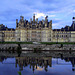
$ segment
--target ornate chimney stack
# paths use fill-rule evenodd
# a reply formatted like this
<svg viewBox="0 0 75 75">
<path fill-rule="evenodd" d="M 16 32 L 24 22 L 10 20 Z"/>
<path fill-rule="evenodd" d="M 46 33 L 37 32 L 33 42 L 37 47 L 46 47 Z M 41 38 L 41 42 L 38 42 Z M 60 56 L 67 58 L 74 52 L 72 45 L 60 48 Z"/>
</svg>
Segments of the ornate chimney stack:
<svg viewBox="0 0 75 75">
<path fill-rule="evenodd" d="M 18 19 L 16 19 L 16 27 L 18 27 Z"/>
<path fill-rule="evenodd" d="M 20 20 L 22 20 L 23 22 L 24 18 L 23 16 L 22 16 L 20 16 Z"/>
<path fill-rule="evenodd" d="M 22 20 L 23 22 L 24 18 L 22 15 Z"/>
<path fill-rule="evenodd" d="M 36 18 L 36 22 L 38 23 L 38 18 Z"/>
<path fill-rule="evenodd" d="M 73 23 L 75 23 L 75 17 L 71 18 L 73 19 Z"/>
<path fill-rule="evenodd" d="M 30 18 L 30 23 L 32 23 L 32 18 Z"/>
<path fill-rule="evenodd" d="M 36 29 L 38 26 L 38 18 L 36 18 Z"/>
<path fill-rule="evenodd" d="M 75 27 L 75 25 L 74 27 L 75 21 L 75 17 L 73 17 L 73 31 Z"/>
<path fill-rule="evenodd" d="M 53 29 L 52 28 L 52 20 L 50 20 L 49 24 L 49 28 Z"/>
<path fill-rule="evenodd" d="M 45 17 L 45 22 L 48 22 L 48 16 Z"/>
<path fill-rule="evenodd" d="M 30 18 L 30 26 L 32 29 L 32 18 Z"/>
<path fill-rule="evenodd" d="M 29 28 L 29 22 L 27 22 L 27 28 Z"/>
<path fill-rule="evenodd" d="M 42 18 L 42 22 L 44 25 L 44 20 Z"/>
</svg>

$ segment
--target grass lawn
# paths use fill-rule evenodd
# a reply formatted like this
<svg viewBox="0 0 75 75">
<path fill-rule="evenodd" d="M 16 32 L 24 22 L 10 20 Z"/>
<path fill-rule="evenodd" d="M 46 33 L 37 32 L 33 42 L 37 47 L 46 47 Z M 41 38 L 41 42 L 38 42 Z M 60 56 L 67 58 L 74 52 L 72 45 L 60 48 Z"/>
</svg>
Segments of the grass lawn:
<svg viewBox="0 0 75 75">
<path fill-rule="evenodd" d="M 56 44 L 75 44 L 75 42 L 38 42 L 41 44 L 49 44 L 47 45 Z M 0 44 L 33 44 L 33 42 L 0 42 Z"/>
</svg>

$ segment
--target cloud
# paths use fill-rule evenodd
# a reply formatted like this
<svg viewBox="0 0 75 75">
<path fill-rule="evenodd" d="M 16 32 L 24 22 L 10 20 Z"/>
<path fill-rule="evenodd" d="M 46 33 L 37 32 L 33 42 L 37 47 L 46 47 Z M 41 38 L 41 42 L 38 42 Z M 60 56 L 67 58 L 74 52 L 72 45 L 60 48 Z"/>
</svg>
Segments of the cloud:
<svg viewBox="0 0 75 75">
<path fill-rule="evenodd" d="M 52 19 L 53 20 L 53 25 L 55 24 L 58 24 L 56 26 L 58 26 L 58 27 L 55 28 L 59 28 L 59 24 L 60 26 L 62 25 L 65 26 L 66 24 L 71 25 L 72 22 L 72 17 L 75 16 L 75 0 L 30 0 L 30 1 L 29 0 L 13 0 L 11 1 L 11 0 L 2 0 L 2 1 L 0 1 L 0 23 L 2 23 L 6 25 L 7 24 L 7 26 L 10 26 L 9 23 L 11 23 L 11 27 L 15 27 L 16 24 L 15 23 L 14 21 L 17 19 L 19 19 L 21 15 L 25 17 L 24 19 L 28 19 L 29 20 L 33 15 L 35 12 L 36 18 L 39 18 L 39 19 L 44 19 L 44 17 L 47 15 L 48 16 L 48 18 L 50 20 Z M 54 29 L 55 27 L 53 26 Z M 60 25 L 60 24 L 62 24 Z M 60 22 L 61 21 L 61 22 Z"/>
<path fill-rule="evenodd" d="M 55 15 L 51 15 L 47 13 L 46 14 L 44 13 L 38 12 L 34 12 L 35 16 L 35 18 L 41 18 L 45 19 L 46 16 L 51 17 L 55 17 Z"/>
<path fill-rule="evenodd" d="M 46 15 L 43 13 L 34 12 L 35 16 L 35 18 L 45 17 Z"/>
</svg>

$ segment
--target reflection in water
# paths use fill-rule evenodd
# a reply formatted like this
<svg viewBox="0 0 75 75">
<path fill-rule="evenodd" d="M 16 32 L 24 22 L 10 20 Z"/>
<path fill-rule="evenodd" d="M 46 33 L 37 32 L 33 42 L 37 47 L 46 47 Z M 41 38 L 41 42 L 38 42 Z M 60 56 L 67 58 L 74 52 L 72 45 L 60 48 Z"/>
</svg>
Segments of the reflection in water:
<svg viewBox="0 0 75 75">
<path fill-rule="evenodd" d="M 51 67 L 52 66 L 52 57 L 16 57 L 16 67 L 17 67 L 17 63 L 19 66 L 20 67 L 20 71 L 23 70 L 23 65 L 25 68 L 27 66 L 30 65 L 30 69 L 32 69 L 34 73 L 35 68 L 36 70 L 42 70 L 44 68 L 45 71 L 48 71 L 47 67 L 48 68 L 49 65 Z M 39 67 L 39 66 L 41 66 Z M 40 67 L 42 67 L 40 68 Z"/>
<path fill-rule="evenodd" d="M 42 71 L 44 67 L 44 69 L 47 73 L 48 69 L 48 65 L 50 67 L 52 67 L 52 57 L 42 57 L 44 58 L 40 57 L 39 58 L 37 57 L 16 57 L 16 68 L 18 63 L 20 69 L 18 70 L 22 71 L 23 69 L 23 65 L 25 67 L 29 65 L 31 66 L 29 68 L 33 70 L 33 73 L 35 69 L 38 70 Z M 72 66 L 72 71 L 75 71 L 75 57 L 69 57 L 71 58 L 65 57 L 67 58 L 63 58 L 62 61 L 64 59 L 66 63 L 67 62 L 71 62 Z M 55 63 L 58 64 L 58 62 Z M 64 65 L 66 65 L 65 63 Z M 40 66 L 40 67 L 39 68 L 39 66 Z"/>
<path fill-rule="evenodd" d="M 32 70 L 33 73 L 34 73 L 34 71 L 42 71 L 42 72 L 45 71 L 46 73 L 50 71 L 51 67 L 54 67 L 54 62 L 55 62 L 55 64 L 58 65 L 56 67 L 59 67 L 59 65 L 62 65 L 61 69 L 64 65 L 68 65 L 66 63 L 71 63 L 69 65 L 71 64 L 72 65 L 72 68 L 70 66 L 72 72 L 75 71 L 75 57 L 69 57 L 67 56 L 65 57 L 63 55 L 60 55 L 60 57 L 54 58 L 53 57 L 29 57 L 29 56 L 25 56 L 25 57 L 15 57 L 15 59 L 14 60 L 15 62 L 14 62 L 14 66 L 16 70 L 18 68 L 18 71 L 17 72 L 23 72 L 25 70 L 25 68 L 28 68 L 29 71 Z M 12 60 L 12 58 L 14 58 L 14 57 L 6 57 L 6 56 L 2 56 L 0 57 L 0 62 L 2 62 L 2 65 L 7 65 L 7 64 L 9 65 L 13 63 L 13 61 L 11 62 L 8 60 L 9 61 L 9 63 L 8 62 L 6 63 L 6 61 L 9 58 Z M 60 68 L 58 68 L 58 70 L 60 70 Z M 14 75 L 16 75 L 15 73 Z M 61 59 L 60 59 L 61 56 Z M 56 69 L 57 72 L 57 69 Z M 49 75 L 49 74 L 46 74 Z M 61 64 L 61 63 L 63 63 Z M 66 68 L 64 67 L 64 68 Z M 29 70 L 29 69 L 31 69 Z M 1 63 L 0 63 L 1 64 Z M 9 63 L 10 63 L 10 64 Z M 59 63 L 60 63 L 60 64 Z M 5 66 L 6 67 L 6 66 Z M 0 68 L 1 69 L 1 68 Z M 1 72 L 1 71 L 0 71 Z M 59 71 L 60 72 L 60 71 Z M 11 74 L 12 75 L 12 74 Z M 60 75 L 60 74 L 59 74 Z"/>
<path fill-rule="evenodd" d="M 69 58 L 64 58 L 65 61 L 68 62 L 70 61 L 72 65 L 72 71 L 75 71 L 75 57 L 71 57 Z"/>
<path fill-rule="evenodd" d="M 41 71 L 44 69 L 46 71 L 48 71 L 48 66 L 51 67 L 52 67 L 52 57 L 15 57 L 16 62 L 15 65 L 16 68 L 18 64 L 19 66 L 19 71 L 22 71 L 23 69 L 23 67 L 27 67 L 29 64 L 29 68 L 33 70 L 33 73 L 35 69 Z M 64 59 L 66 63 L 67 62 L 71 62 L 72 66 L 72 71 L 75 71 L 75 57 L 66 57 L 66 58 L 62 58 L 62 61 Z M 5 57 L 3 56 L 1 57 L 0 58 L 0 62 L 2 62 L 8 58 L 9 57 Z M 56 65 L 57 64 L 59 64 L 57 61 L 56 59 Z M 59 58 L 55 58 L 57 59 Z M 66 65 L 66 64 L 65 63 L 65 65 Z"/>
</svg>

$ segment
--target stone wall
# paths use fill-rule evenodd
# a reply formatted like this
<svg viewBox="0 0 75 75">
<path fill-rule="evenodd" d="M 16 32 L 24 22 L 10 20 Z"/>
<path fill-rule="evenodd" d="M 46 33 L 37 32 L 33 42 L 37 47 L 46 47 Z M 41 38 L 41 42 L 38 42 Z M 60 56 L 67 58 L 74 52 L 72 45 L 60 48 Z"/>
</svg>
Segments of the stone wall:
<svg viewBox="0 0 75 75">
<path fill-rule="evenodd" d="M 39 44 L 21 44 L 22 50 L 34 50 L 34 48 L 41 48 L 41 50 L 71 50 L 69 49 L 74 50 L 75 50 L 75 45 L 71 44 L 54 44 L 50 45 L 42 44 L 37 45 Z M 0 44 L 0 48 L 2 49 L 6 49 L 7 47 L 7 50 L 10 46 L 12 48 L 13 47 L 17 48 L 18 44 Z"/>
</svg>

